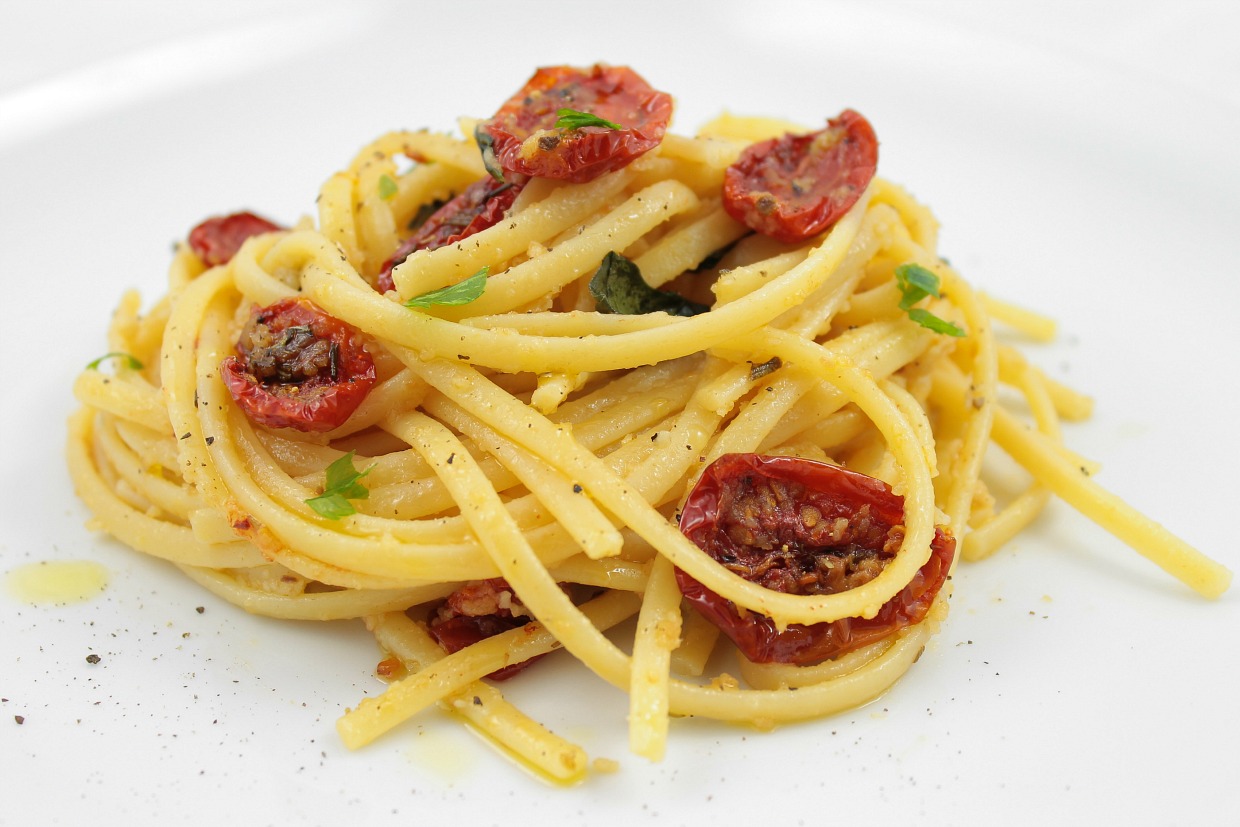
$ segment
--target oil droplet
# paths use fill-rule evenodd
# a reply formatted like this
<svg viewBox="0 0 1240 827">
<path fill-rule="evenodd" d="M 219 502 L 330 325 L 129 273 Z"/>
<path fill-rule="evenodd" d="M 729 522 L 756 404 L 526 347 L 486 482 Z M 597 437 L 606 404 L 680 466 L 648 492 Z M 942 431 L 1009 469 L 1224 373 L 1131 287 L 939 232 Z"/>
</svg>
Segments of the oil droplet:
<svg viewBox="0 0 1240 827">
<path fill-rule="evenodd" d="M 450 786 L 465 779 L 474 763 L 473 757 L 470 751 L 471 744 L 462 738 L 463 733 L 455 732 L 446 732 L 437 728 L 429 728 L 421 731 L 413 740 L 407 752 L 410 759 L 419 766 L 426 769 Z"/>
<path fill-rule="evenodd" d="M 32 604 L 65 604 L 83 602 L 103 592 L 108 579 L 108 572 L 101 564 L 91 561 L 44 561 L 24 565 L 9 571 L 6 577 L 6 585 L 11 595 L 24 602 Z"/>
</svg>

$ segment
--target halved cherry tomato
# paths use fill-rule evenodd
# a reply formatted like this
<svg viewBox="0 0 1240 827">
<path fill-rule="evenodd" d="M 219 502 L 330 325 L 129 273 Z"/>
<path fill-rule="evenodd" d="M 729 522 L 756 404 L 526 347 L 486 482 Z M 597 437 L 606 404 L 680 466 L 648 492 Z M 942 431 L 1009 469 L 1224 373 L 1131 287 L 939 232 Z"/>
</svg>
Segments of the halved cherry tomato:
<svg viewBox="0 0 1240 827">
<path fill-rule="evenodd" d="M 683 507 L 680 530 L 720 564 L 745 578 L 775 591 L 799 594 L 833 594 L 860 586 L 877 576 L 895 555 L 904 537 L 903 500 L 882 481 L 826 463 L 792 457 L 729 453 L 708 466 Z M 771 618 L 749 611 L 743 611 L 678 569 L 675 576 L 685 598 L 732 639 L 743 654 L 753 662 L 781 662 L 805 665 L 831 658 L 885 638 L 894 632 L 923 620 L 948 575 L 955 550 L 955 538 L 941 526 L 933 538 L 931 557 L 906 586 L 886 603 L 873 618 L 852 617 L 816 624 L 791 624 L 781 633 Z"/>
<path fill-rule="evenodd" d="M 432 214 L 416 232 L 404 241 L 390 259 L 384 265 L 378 276 L 376 286 L 380 293 L 394 289 L 391 270 L 406 260 L 413 252 L 424 249 L 434 249 L 456 243 L 499 222 L 510 208 L 527 180 L 527 176 L 511 175 L 506 182 L 499 182 L 489 176 L 475 182 Z"/>
<path fill-rule="evenodd" d="M 507 101 L 491 119 L 478 125 L 478 134 L 484 144 L 488 139 L 500 167 L 507 172 L 581 183 L 623 167 L 661 142 L 672 113 L 672 97 L 654 89 L 631 68 L 596 65 L 586 69 L 564 66 L 540 68 L 521 90 Z M 594 115 L 621 127 L 589 126 L 573 128 L 556 127 L 559 109 L 570 109 Z"/>
<path fill-rule="evenodd" d="M 271 427 L 289 427 L 305 432 L 326 432 L 342 424 L 358 407 L 376 380 L 375 364 L 356 329 L 328 315 L 306 299 L 290 297 L 264 308 L 255 308 L 236 345 L 237 355 L 225 358 L 221 365 L 222 377 L 235 401 L 253 422 Z"/>
<path fill-rule="evenodd" d="M 852 110 L 845 110 L 822 130 L 802 135 L 789 134 L 752 145 L 726 170 L 722 201 L 730 216 L 760 233 L 788 243 L 801 241 L 827 230 L 855 204 L 875 174 L 878 152 L 878 142 L 873 128 L 863 116 Z"/>
<path fill-rule="evenodd" d="M 240 212 L 234 214 L 207 219 L 192 229 L 187 240 L 190 247 L 206 266 L 212 267 L 228 263 L 248 238 L 257 235 L 282 230 L 280 226 L 250 212 Z"/>
<path fill-rule="evenodd" d="M 515 602 L 515 596 L 507 582 L 502 577 L 468 583 L 454 591 L 437 610 L 428 623 L 429 632 L 449 654 L 492 636 L 527 624 L 532 618 L 526 615 L 514 614 L 511 609 Z M 510 664 L 486 675 L 493 680 L 506 680 L 540 659 L 542 655 L 522 662 Z"/>
</svg>

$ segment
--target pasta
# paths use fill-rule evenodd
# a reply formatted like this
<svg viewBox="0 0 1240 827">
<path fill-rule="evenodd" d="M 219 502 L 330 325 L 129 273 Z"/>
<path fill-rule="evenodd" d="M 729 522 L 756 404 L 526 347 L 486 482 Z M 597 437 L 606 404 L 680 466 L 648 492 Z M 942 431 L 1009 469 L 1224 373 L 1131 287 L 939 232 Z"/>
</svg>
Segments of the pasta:
<svg viewBox="0 0 1240 827">
<path fill-rule="evenodd" d="M 691 138 L 663 132 L 671 101 L 624 75 L 616 82 L 643 100 L 622 119 L 581 90 L 616 68 L 559 69 L 536 74 L 533 88 L 569 88 L 594 110 L 559 110 L 553 122 L 530 125 L 530 85 L 488 121 L 463 124 L 467 138 L 399 131 L 379 137 L 322 186 L 316 214 L 287 229 L 247 214 L 203 223 L 174 254 L 167 293 L 143 314 L 137 294 L 125 294 L 109 328 L 110 373 L 91 365 L 74 385 L 82 407 L 69 424 L 68 459 L 75 485 L 100 528 L 139 551 L 169 560 L 204 588 L 248 611 L 279 618 L 364 621 L 384 652 L 389 687 L 341 716 L 337 730 L 348 747 L 360 747 L 435 704 L 462 718 L 551 779 L 574 781 L 589 771 L 585 752 L 521 713 L 491 681 L 561 647 L 604 680 L 629 691 L 631 750 L 659 760 L 675 716 L 695 715 L 765 727 L 828 715 L 873 699 L 907 672 L 948 613 L 951 565 L 988 556 L 1033 521 L 1051 495 L 1062 498 L 1206 598 L 1226 590 L 1231 573 L 1097 485 L 1093 465 L 1063 446 L 1059 420 L 1088 417 L 1091 400 L 1048 378 L 992 332 L 995 321 L 1040 340 L 1054 335 L 1050 320 L 976 292 L 937 254 L 935 217 L 901 188 L 849 155 L 835 187 L 852 194 L 808 229 L 765 189 L 752 202 L 757 218 L 737 217 L 762 158 L 796 151 L 804 176 L 827 175 L 826 153 L 867 148 L 867 124 L 847 112 L 798 144 L 806 130 L 773 119 L 720 116 Z M 752 484 L 775 499 L 796 495 L 797 518 L 779 529 L 800 536 L 824 524 L 848 552 L 848 588 L 772 589 L 691 535 L 694 512 L 733 542 L 756 499 L 698 502 L 712 483 L 731 497 L 739 479 L 721 472 L 733 456 L 793 475 Z M 764 617 L 775 640 L 803 628 L 833 629 L 844 643 L 809 662 L 751 657 L 727 623 L 710 622 L 712 594 L 738 618 Z M 831 525 L 820 494 L 802 494 L 809 470 L 839 484 L 839 466 L 876 480 L 864 504 Z M 999 503 L 983 476 L 982 457 L 993 442 L 1030 472 L 1026 491 Z M 606 163 L 585 170 L 564 147 L 607 139 Z M 871 517 L 895 503 L 876 548 L 866 546 Z M 644 306 L 616 309 L 630 290 Z M 902 611 L 906 620 L 862 634 Z M 457 648 L 447 641 L 460 628 L 470 638 Z M 762 572 L 778 567 L 764 550 Z"/>
</svg>

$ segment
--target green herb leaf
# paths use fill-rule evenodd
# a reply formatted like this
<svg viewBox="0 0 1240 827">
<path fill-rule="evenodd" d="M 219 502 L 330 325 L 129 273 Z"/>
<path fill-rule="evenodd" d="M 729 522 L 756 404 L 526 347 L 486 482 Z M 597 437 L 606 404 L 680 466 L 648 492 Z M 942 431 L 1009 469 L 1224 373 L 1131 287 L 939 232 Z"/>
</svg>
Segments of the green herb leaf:
<svg viewBox="0 0 1240 827">
<path fill-rule="evenodd" d="M 414 231 L 421 228 L 431 216 L 447 203 L 444 199 L 435 199 L 433 201 L 420 205 L 414 216 L 407 225 L 407 230 Z"/>
<path fill-rule="evenodd" d="M 357 513 L 355 507 L 343 495 L 334 492 L 309 499 L 305 501 L 319 515 L 332 520 L 338 520 Z"/>
<path fill-rule="evenodd" d="M 404 302 L 404 306 L 410 308 L 427 308 L 435 305 L 446 306 L 458 306 L 467 304 L 479 298 L 484 292 L 490 268 L 485 266 L 474 274 L 459 283 L 431 291 L 412 298 Z"/>
<path fill-rule="evenodd" d="M 121 361 L 123 366 L 131 370 L 140 370 L 144 367 L 143 363 L 131 354 L 124 352 L 109 352 L 87 364 L 85 369 L 92 370 L 97 370 L 104 361 L 115 358 Z"/>
<path fill-rule="evenodd" d="M 709 253 L 694 269 L 698 271 L 709 269 L 716 267 L 723 258 L 739 243 L 740 238 Z"/>
<path fill-rule="evenodd" d="M 378 193 L 381 199 L 385 200 L 389 200 L 398 193 L 398 185 L 392 177 L 386 174 L 382 174 L 378 182 Z"/>
<path fill-rule="evenodd" d="M 480 149 L 485 170 L 497 181 L 504 182 L 503 170 L 498 161 L 494 148 L 494 139 L 484 128 L 484 123 L 479 123 L 475 128 L 475 139 Z"/>
<path fill-rule="evenodd" d="M 561 108 L 556 112 L 558 120 L 554 123 L 556 127 L 573 130 L 591 126 L 615 130 L 620 130 L 625 128 L 593 114 L 568 108 Z"/>
<path fill-rule="evenodd" d="M 908 263 L 895 268 L 897 287 L 902 291 L 902 298 L 899 304 L 900 309 L 907 310 L 922 299 L 928 296 L 939 297 L 940 281 L 937 275 L 926 268 L 914 263 Z"/>
<path fill-rule="evenodd" d="M 613 251 L 605 256 L 589 284 L 589 290 L 596 301 L 599 312 L 632 315 L 663 312 L 676 316 L 694 316 L 708 311 L 709 307 L 689 300 L 674 292 L 658 290 L 649 286 L 643 278 L 636 264 L 622 255 Z"/>
<path fill-rule="evenodd" d="M 911 308 L 907 310 L 909 319 L 934 332 L 957 337 L 963 337 L 967 334 L 963 329 L 951 322 L 938 317 L 924 308 Z"/>
<path fill-rule="evenodd" d="M 374 465 L 358 473 L 353 462 L 355 452 L 351 451 L 329 465 L 325 475 L 325 491 L 320 495 L 304 501 L 317 513 L 326 518 L 335 520 L 357 513 L 350 500 L 368 499 L 370 491 L 359 481 L 372 470 Z"/>
<path fill-rule="evenodd" d="M 957 337 L 962 337 L 966 335 L 965 331 L 955 324 L 936 316 L 926 309 L 913 307 L 917 303 L 928 296 L 940 298 L 940 281 L 937 275 L 923 266 L 913 263 L 908 263 L 895 268 L 897 287 L 901 290 L 902 296 L 898 306 L 907 313 L 911 320 L 934 332 Z"/>
</svg>

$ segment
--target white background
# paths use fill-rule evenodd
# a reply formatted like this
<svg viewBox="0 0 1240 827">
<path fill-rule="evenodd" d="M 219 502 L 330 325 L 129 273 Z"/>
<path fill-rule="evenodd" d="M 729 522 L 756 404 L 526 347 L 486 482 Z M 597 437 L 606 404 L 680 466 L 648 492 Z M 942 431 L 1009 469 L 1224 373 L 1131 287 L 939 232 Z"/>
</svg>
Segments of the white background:
<svg viewBox="0 0 1240 827">
<path fill-rule="evenodd" d="M 104 596 L 78 606 L 31 606 L 0 590 L 0 824 L 158 823 L 318 824 L 733 823 L 806 824 L 911 820 L 924 824 L 1233 823 L 1240 806 L 1235 776 L 1237 596 L 1204 602 L 1059 503 L 997 559 L 959 569 L 951 616 L 936 642 L 895 691 L 850 715 L 764 734 L 698 721 L 674 721 L 667 759 L 657 767 L 626 754 L 623 695 L 567 662 L 552 659 L 505 688 L 516 702 L 622 769 L 569 789 L 550 788 L 508 765 L 461 727 L 428 714 L 356 754 L 338 745 L 333 723 L 343 708 L 382 688 L 370 673 L 379 655 L 358 624 L 287 624 L 250 617 L 200 591 L 170 568 L 89 533 L 62 464 L 63 422 L 74 406 L 68 387 L 83 364 L 103 352 L 106 317 L 126 287 L 157 297 L 172 243 L 204 216 L 249 207 L 287 223 L 312 210 L 317 186 L 374 135 L 398 127 L 450 129 L 457 115 L 486 116 L 540 64 L 625 62 L 677 97 L 676 130 L 687 132 L 725 108 L 816 123 L 848 106 L 863 111 L 879 130 L 882 175 L 908 185 L 943 221 L 942 250 L 976 285 L 1059 318 L 1060 344 L 1024 347 L 1034 361 L 1097 397 L 1096 419 L 1067 431 L 1072 445 L 1104 466 L 1099 480 L 1231 568 L 1240 568 L 1234 514 L 1240 499 L 1237 383 L 1240 201 L 1240 4 L 1220 2 L 581 2 L 400 4 L 395 2 L 19 3 L 0 1 L 0 347 L 7 381 L 0 393 L 0 573 L 37 560 L 99 559 L 112 575 Z"/>
</svg>

